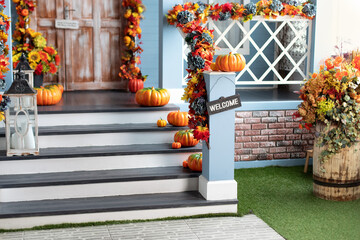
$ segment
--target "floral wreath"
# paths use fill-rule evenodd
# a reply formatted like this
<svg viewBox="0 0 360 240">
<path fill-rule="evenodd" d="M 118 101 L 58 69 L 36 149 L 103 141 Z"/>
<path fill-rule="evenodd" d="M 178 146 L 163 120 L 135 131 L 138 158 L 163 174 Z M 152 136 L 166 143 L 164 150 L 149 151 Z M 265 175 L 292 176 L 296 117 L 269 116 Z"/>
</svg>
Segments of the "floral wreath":
<svg viewBox="0 0 360 240">
<path fill-rule="evenodd" d="M 207 92 L 206 91 L 204 78 L 202 72 L 210 70 L 210 64 L 212 63 L 215 52 L 213 31 L 201 26 L 201 23 L 206 23 L 209 17 L 215 21 L 222 21 L 230 19 L 235 20 L 246 21 L 250 20 L 255 16 L 262 16 L 266 18 L 276 18 L 279 16 L 301 16 L 310 19 L 315 18 L 316 9 L 314 5 L 308 1 L 302 4 L 297 0 L 292 0 L 287 3 L 283 3 L 278 0 L 263 0 L 256 3 L 249 3 L 245 5 L 237 3 L 233 3 L 217 4 L 213 5 L 200 2 L 194 3 L 189 2 L 182 5 L 176 5 L 170 10 L 166 16 L 168 23 L 179 28 L 186 34 L 185 41 L 191 50 L 187 57 L 188 63 L 188 80 L 182 100 L 189 102 L 189 127 L 194 130 L 194 135 L 197 140 L 204 140 L 207 144 L 210 136 L 208 126 L 209 122 L 206 107 Z"/>
<path fill-rule="evenodd" d="M 141 42 L 137 43 L 135 38 L 141 39 L 141 35 L 142 31 L 140 27 L 140 21 L 143 17 L 142 13 L 144 12 L 145 8 L 141 0 L 122 0 L 122 5 L 125 10 L 124 16 L 125 20 L 124 39 L 123 37 L 124 49 L 123 55 L 121 60 L 122 64 L 119 75 L 123 79 L 129 81 L 133 79 L 140 79 L 144 81 L 146 80 L 147 76 L 143 76 L 140 69 L 137 65 L 141 64 L 140 55 L 144 50 L 140 47 Z"/>
<path fill-rule="evenodd" d="M 22 54 L 25 53 L 26 56 L 31 68 L 35 70 L 35 75 L 40 75 L 44 73 L 56 74 L 60 67 L 60 57 L 56 49 L 52 46 L 47 46 L 47 41 L 40 32 L 36 32 L 32 29 L 28 27 L 30 23 L 30 14 L 35 10 L 36 4 L 36 0 L 12 0 L 16 4 L 16 8 L 18 19 L 13 36 L 14 44 L 13 49 L 13 62 L 14 68 L 16 67 Z"/>
<path fill-rule="evenodd" d="M 0 3 L 0 82 L 1 88 L 5 88 L 5 76 L 4 74 L 9 71 L 8 65 L 10 65 L 9 60 L 7 56 L 9 52 L 9 46 L 6 44 L 8 39 L 8 33 L 7 33 L 10 27 L 10 21 L 8 16 L 4 14 L 4 10 L 6 6 L 4 0 L 1 0 Z M 10 102 L 10 98 L 5 96 L 0 95 L 0 121 L 5 120 L 4 111 L 7 109 Z"/>
</svg>

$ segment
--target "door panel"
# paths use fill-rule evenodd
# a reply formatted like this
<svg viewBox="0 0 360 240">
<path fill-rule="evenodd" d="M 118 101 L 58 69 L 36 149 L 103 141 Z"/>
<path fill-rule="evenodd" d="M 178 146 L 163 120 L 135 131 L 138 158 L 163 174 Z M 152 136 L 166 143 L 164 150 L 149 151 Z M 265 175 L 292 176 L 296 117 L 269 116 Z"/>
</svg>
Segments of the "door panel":
<svg viewBox="0 0 360 240">
<path fill-rule="evenodd" d="M 45 78 L 46 82 L 59 82 L 65 85 L 66 90 L 114 89 L 127 89 L 127 82 L 120 79 L 118 75 L 121 64 L 122 17 L 121 1 L 117 0 L 38 0 L 38 7 L 34 14 L 35 18 L 35 22 L 32 27 L 43 33 L 48 38 L 48 42 L 57 48 L 62 60 L 60 71 L 58 76 Z M 65 6 L 75 10 L 68 13 L 70 19 L 79 21 L 79 29 L 71 30 L 55 29 L 55 19 L 64 19 L 64 10 Z"/>
</svg>

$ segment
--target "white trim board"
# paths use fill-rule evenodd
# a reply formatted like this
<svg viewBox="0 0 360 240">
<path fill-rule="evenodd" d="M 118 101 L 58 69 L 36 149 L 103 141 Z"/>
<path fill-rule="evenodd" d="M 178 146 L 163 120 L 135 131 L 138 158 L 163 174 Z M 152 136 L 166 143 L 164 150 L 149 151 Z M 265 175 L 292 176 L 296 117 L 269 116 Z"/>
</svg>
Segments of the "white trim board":
<svg viewBox="0 0 360 240">
<path fill-rule="evenodd" d="M 235 170 L 236 169 L 255 168 L 267 167 L 272 166 L 281 166 L 285 167 L 298 166 L 304 166 L 305 162 L 305 161 L 304 157 L 300 159 L 289 159 L 269 160 L 249 161 L 239 161 L 234 163 Z M 312 158 L 310 158 L 309 161 L 309 165 L 312 165 Z"/>
</svg>

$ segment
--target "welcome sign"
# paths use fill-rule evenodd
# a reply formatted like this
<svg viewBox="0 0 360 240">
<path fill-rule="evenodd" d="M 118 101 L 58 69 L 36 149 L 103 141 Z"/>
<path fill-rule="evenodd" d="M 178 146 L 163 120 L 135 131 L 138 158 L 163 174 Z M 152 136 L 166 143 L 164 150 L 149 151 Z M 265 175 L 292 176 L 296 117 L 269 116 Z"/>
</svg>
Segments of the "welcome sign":
<svg viewBox="0 0 360 240">
<path fill-rule="evenodd" d="M 223 98 L 218 99 L 220 100 L 210 101 L 212 102 L 207 102 L 207 106 L 208 114 L 211 115 L 229 110 L 236 108 L 241 107 L 241 104 L 240 95 L 234 95 L 229 97 Z"/>
</svg>

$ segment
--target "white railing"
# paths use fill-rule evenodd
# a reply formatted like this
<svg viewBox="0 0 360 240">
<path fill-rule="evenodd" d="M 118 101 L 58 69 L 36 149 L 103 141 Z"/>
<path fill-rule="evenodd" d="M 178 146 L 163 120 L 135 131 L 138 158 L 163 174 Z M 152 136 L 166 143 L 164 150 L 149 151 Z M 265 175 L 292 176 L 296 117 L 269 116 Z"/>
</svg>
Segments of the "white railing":
<svg viewBox="0 0 360 240">
<path fill-rule="evenodd" d="M 218 45 L 222 40 L 231 52 L 238 52 L 243 54 L 248 61 L 244 70 L 236 74 L 236 83 L 238 86 L 245 85 L 268 85 L 291 84 L 300 84 L 309 75 L 311 60 L 312 26 L 312 21 L 301 17 L 292 17 L 286 16 L 275 19 L 266 19 L 261 16 L 257 16 L 250 20 L 251 24 L 246 25 L 239 21 L 230 21 L 230 23 L 222 32 L 213 22 L 209 21 L 208 25 L 210 29 L 214 29 L 218 34 L 218 38 L 214 40 Z M 234 45 L 228 40 L 226 36 L 234 27 L 240 28 L 243 37 Z M 262 40 L 263 44 L 259 44 L 259 33 L 255 38 L 254 33 L 262 27 L 263 34 L 265 39 Z M 186 57 L 189 50 L 185 42 L 184 44 L 183 51 L 183 57 L 184 67 L 186 67 Z M 263 69 L 256 68 L 257 61 L 265 62 Z M 273 48 L 275 52 L 270 54 L 264 51 L 269 47 Z M 284 60 L 287 65 L 285 72 L 279 65 L 284 65 Z M 183 78 L 185 84 L 187 76 L 185 70 Z M 223 50 L 219 49 L 216 54 L 224 54 Z M 284 33 L 289 38 L 284 43 Z"/>
</svg>

